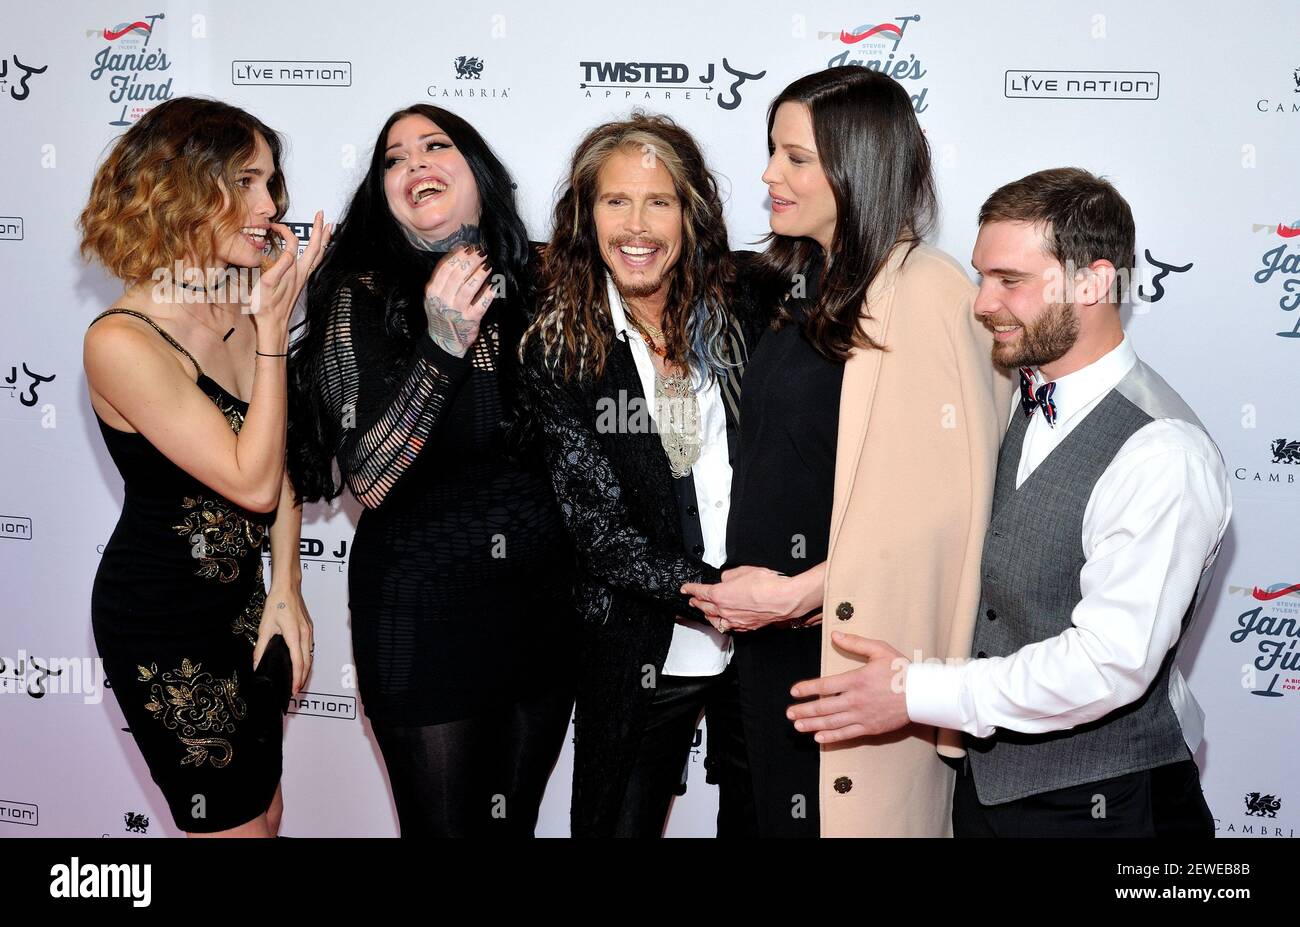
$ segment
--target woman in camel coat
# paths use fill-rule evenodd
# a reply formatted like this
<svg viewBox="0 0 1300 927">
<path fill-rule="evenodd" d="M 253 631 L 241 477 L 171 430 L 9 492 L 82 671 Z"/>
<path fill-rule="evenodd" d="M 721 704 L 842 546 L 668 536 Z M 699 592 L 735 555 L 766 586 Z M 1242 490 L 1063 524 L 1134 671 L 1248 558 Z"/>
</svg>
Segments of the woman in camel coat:
<svg viewBox="0 0 1300 927">
<path fill-rule="evenodd" d="M 997 451 L 1009 404 L 1011 383 L 990 361 L 992 336 L 972 314 L 974 288 L 956 261 L 922 241 L 936 210 L 927 146 L 905 91 L 894 80 L 863 68 L 841 66 L 800 79 L 778 96 L 769 110 L 770 161 L 764 176 L 772 201 L 772 243 L 765 255 L 766 285 L 780 304 L 777 326 L 758 343 L 743 382 L 741 416 L 745 426 L 735 468 L 728 533 L 728 569 L 719 585 L 683 588 L 719 628 L 734 632 L 758 833 L 771 836 L 943 836 L 949 834 L 953 771 L 939 754 L 960 755 L 959 739 L 915 724 L 891 734 L 820 746 L 786 718 L 792 683 L 861 667 L 861 658 L 832 645 L 832 630 L 892 641 L 910 658 L 967 658 L 978 604 L 980 553 L 989 515 Z"/>
</svg>

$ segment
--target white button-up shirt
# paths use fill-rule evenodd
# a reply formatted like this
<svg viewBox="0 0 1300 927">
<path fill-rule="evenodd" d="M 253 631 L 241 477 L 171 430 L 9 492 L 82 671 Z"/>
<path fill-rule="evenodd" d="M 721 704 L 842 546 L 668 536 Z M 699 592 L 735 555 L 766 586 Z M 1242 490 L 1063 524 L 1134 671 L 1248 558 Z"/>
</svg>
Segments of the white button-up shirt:
<svg viewBox="0 0 1300 927">
<path fill-rule="evenodd" d="M 726 561 L 726 536 L 732 474 L 729 456 L 725 411 L 717 378 L 711 378 L 706 385 L 696 389 L 701 433 L 701 450 L 692 472 L 704 545 L 703 560 L 714 567 L 721 567 Z M 673 636 L 662 672 L 672 676 L 709 676 L 721 674 L 728 666 L 732 652 L 731 637 L 704 623 L 679 617 L 674 627 Z M 611 276 L 607 274 L 608 302 L 616 337 L 629 343 L 652 421 L 657 422 L 655 379 L 656 373 L 650 349 L 640 334 L 629 327 L 623 301 Z"/>
<path fill-rule="evenodd" d="M 1094 486 L 1083 517 L 1082 544 L 1086 560 L 1080 574 L 1081 599 L 1071 614 L 1072 627 L 1053 637 L 1032 643 L 1007 656 L 973 660 L 960 665 L 912 664 L 907 671 L 906 704 L 911 720 L 988 737 L 999 727 L 1031 734 L 1065 730 L 1101 717 L 1141 697 L 1154 679 L 1166 654 L 1181 636 L 1181 622 L 1203 573 L 1214 562 L 1232 510 L 1227 472 L 1217 447 L 1201 429 L 1184 420 L 1154 419 L 1128 438 Z M 1128 337 L 1097 361 L 1056 381 L 1057 422 L 1050 426 L 1037 408 L 1028 426 L 1017 471 L 1017 488 L 1138 362 Z M 1204 716 L 1176 666 L 1170 673 L 1169 696 L 1190 750 L 1195 751 L 1202 738 Z M 1023 414 L 1017 393 L 1011 415 Z M 1045 382 L 1036 370 L 1035 387 Z"/>
</svg>

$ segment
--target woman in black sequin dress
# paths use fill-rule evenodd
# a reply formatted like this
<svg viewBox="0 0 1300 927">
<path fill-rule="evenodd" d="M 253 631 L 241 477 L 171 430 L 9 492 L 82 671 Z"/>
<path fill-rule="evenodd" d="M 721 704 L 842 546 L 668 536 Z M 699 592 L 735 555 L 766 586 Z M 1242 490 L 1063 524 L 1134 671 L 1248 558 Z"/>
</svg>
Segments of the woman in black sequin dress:
<svg viewBox="0 0 1300 927">
<path fill-rule="evenodd" d="M 126 285 L 122 298 L 93 321 L 85 337 L 84 357 L 90 396 L 105 444 L 124 481 L 124 506 L 95 576 L 91 607 L 95 640 L 112 690 L 178 828 L 191 834 L 270 837 L 279 829 L 282 713 L 286 693 L 273 680 L 299 688 L 310 667 L 311 628 L 296 585 L 299 512 L 284 481 L 287 318 L 327 235 L 318 213 L 311 244 L 297 262 L 297 238 L 276 221 L 287 206 L 276 134 L 247 113 L 215 101 L 178 97 L 156 107 L 124 134 L 99 170 L 81 221 L 83 254 L 99 260 Z M 270 533 L 273 574 L 267 620 L 261 546 Z M 250 290 L 222 274 L 257 270 L 267 268 Z M 159 280 L 155 267 L 170 273 L 177 265 L 194 272 L 195 279 Z M 272 264 L 271 229 L 285 238 L 286 248 Z M 239 301 L 241 292 L 255 293 L 252 314 Z"/>
<path fill-rule="evenodd" d="M 305 499 L 333 498 L 341 491 L 330 465 L 337 461 L 342 480 L 365 508 L 357 525 L 349 567 L 349 602 L 360 693 L 388 771 L 402 835 L 532 834 L 547 779 L 561 748 L 571 710 L 571 552 L 540 458 L 514 419 L 517 345 L 532 311 L 531 249 L 517 211 L 508 173 L 474 129 L 450 112 L 419 104 L 391 115 L 379 134 L 369 168 L 344 215 L 337 239 L 310 288 L 304 330 L 292 349 L 290 472 Z"/>
</svg>

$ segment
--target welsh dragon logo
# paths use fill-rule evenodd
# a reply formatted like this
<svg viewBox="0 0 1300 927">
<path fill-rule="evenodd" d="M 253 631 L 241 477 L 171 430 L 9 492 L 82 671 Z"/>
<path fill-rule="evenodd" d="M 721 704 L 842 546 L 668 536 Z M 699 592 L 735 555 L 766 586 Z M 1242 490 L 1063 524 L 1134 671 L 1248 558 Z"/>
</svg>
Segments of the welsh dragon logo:
<svg viewBox="0 0 1300 927">
<path fill-rule="evenodd" d="M 1268 794 L 1262 795 L 1258 792 L 1251 792 L 1245 798 L 1248 816 L 1257 816 L 1275 818 L 1281 807 L 1281 801 L 1277 797 Z"/>
</svg>

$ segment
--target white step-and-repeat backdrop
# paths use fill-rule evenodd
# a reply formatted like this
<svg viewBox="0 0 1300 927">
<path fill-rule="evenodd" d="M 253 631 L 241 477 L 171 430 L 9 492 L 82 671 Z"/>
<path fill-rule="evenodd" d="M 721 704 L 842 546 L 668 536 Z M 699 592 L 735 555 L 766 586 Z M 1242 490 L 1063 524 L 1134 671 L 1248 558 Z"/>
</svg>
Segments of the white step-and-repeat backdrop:
<svg viewBox="0 0 1300 927">
<path fill-rule="evenodd" d="M 121 508 L 121 485 L 91 415 L 80 355 L 83 327 L 121 292 L 114 280 L 78 259 L 74 222 L 109 143 L 153 104 L 180 94 L 210 95 L 247 109 L 288 137 L 289 222 L 307 223 L 318 207 L 334 219 L 362 174 L 374 136 L 389 112 L 421 100 L 451 109 L 477 126 L 514 172 L 532 236 L 545 237 L 554 189 L 574 144 L 588 127 L 638 107 L 670 114 L 699 136 L 724 187 L 733 245 L 752 243 L 765 232 L 765 105 L 789 80 L 832 64 L 860 63 L 889 72 L 907 87 L 933 147 L 943 209 L 938 244 L 964 262 L 970 257 L 978 205 L 995 187 L 1037 169 L 1075 164 L 1110 177 L 1134 207 L 1145 281 L 1127 321 L 1138 350 L 1195 408 L 1226 455 L 1237 508 L 1211 592 L 1180 661 L 1207 714 L 1207 740 L 1198 757 L 1220 836 L 1293 836 L 1300 823 L 1300 411 L 1300 50 L 1300 3 L 1278 0 L 1233 6 L 1206 0 L 1108 3 L 1059 0 L 975 4 L 958 0 L 664 0 L 658 3 L 396 0 L 377 6 L 339 2 L 5 2 L 0 50 L 0 596 L 0 836 L 173 834 L 171 821 L 98 670 L 88 615 L 92 575 Z M 315 672 L 286 723 L 285 835 L 394 835 L 397 827 L 380 758 L 355 690 L 346 607 L 346 572 L 356 506 L 308 509 L 302 540 L 303 585 L 318 631 Z M 711 835 L 716 801 L 697 747 L 668 834 Z M 566 835 L 571 753 L 566 748 L 544 801 L 538 833 Z"/>
</svg>

